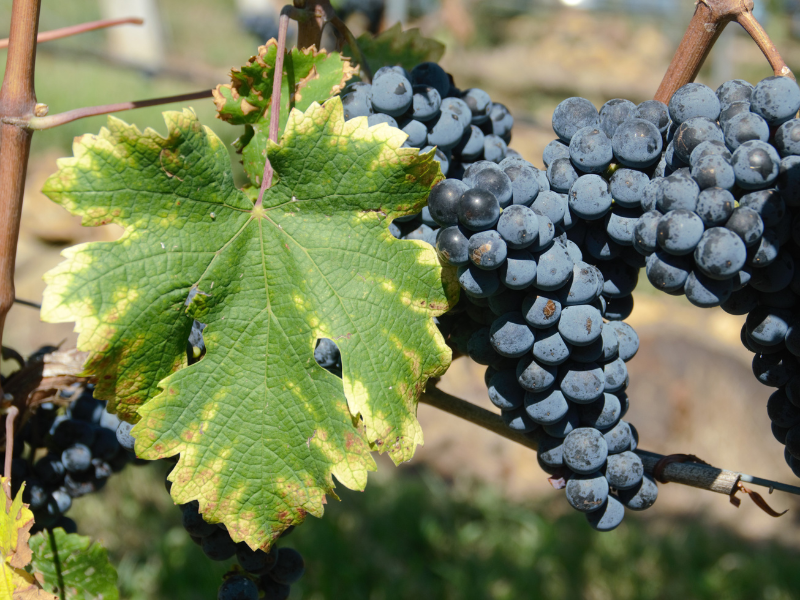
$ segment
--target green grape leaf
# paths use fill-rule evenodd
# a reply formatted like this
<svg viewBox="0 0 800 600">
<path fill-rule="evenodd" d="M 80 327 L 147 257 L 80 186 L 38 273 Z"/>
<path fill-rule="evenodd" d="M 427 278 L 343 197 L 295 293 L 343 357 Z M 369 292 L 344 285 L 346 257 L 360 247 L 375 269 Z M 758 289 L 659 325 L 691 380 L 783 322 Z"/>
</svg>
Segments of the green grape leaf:
<svg viewBox="0 0 800 600">
<path fill-rule="evenodd" d="M 234 188 L 228 155 L 220 140 L 189 111 L 166 113 L 168 137 L 138 130 L 113 117 L 99 135 L 77 139 L 74 158 L 59 161 L 60 170 L 45 183 L 46 194 L 91 225 L 112 221 L 126 228 L 119 242 L 86 244 L 66 251 L 67 260 L 48 274 L 42 317 L 50 321 L 77 321 L 80 348 L 90 352 L 86 370 L 98 377 L 95 393 L 126 419 L 142 418 L 133 431 L 138 456 L 154 459 L 181 454 L 171 475 L 173 500 L 182 503 L 197 499 L 207 521 L 225 523 L 235 540 L 266 549 L 285 527 L 322 512 L 326 494 L 334 495 L 332 475 L 349 488 L 363 489 L 368 471 L 375 468 L 370 450 L 386 451 L 396 463 L 409 460 L 422 437 L 415 406 L 428 378 L 444 373 L 451 356 L 432 319 L 448 309 L 456 292 L 451 278 L 444 279 L 434 250 L 423 242 L 395 240 L 387 228 L 392 219 L 421 209 L 432 186 L 443 177 L 433 154 L 401 147 L 406 135 L 384 124 L 369 128 L 365 117 L 345 122 L 340 98 L 334 97 L 323 105 L 312 104 L 305 113 L 292 110 L 281 145 L 270 143 L 269 157 L 278 177 L 257 207 L 255 187 L 242 192 Z M 317 365 L 312 356 L 317 338 L 333 338 L 342 352 L 342 380 Z M 187 368 L 181 368 L 192 319 L 205 323 L 206 356 Z"/>
<path fill-rule="evenodd" d="M 258 49 L 258 54 L 254 56 L 240 69 L 231 71 L 231 83 L 218 86 L 213 92 L 219 118 L 234 125 L 247 125 L 246 133 L 237 141 L 237 148 L 243 155 L 243 164 L 249 179 L 255 186 L 260 186 L 264 168 L 271 113 L 271 100 L 278 43 L 274 39 Z M 296 47 L 286 53 L 283 70 L 281 100 L 279 115 L 279 138 L 285 127 L 290 111 L 294 108 L 304 111 L 314 102 L 323 102 L 343 89 L 345 83 L 359 72 L 347 59 L 343 59 L 340 54 L 317 50 L 313 47 L 300 50 Z"/>
<path fill-rule="evenodd" d="M 357 40 L 358 45 L 366 59 L 373 74 L 380 67 L 391 65 L 399 65 L 410 71 L 421 62 L 438 62 L 444 54 L 445 46 L 441 43 L 435 40 L 423 37 L 417 28 L 403 30 L 400 23 L 398 23 L 376 36 L 366 33 L 360 36 Z M 354 56 L 352 49 L 346 45 L 343 50 L 344 55 Z"/>
<path fill-rule="evenodd" d="M 30 538 L 30 545 L 33 552 L 32 567 L 43 576 L 43 587 L 55 593 L 59 591 L 59 581 L 56 560 L 60 569 L 66 599 L 71 600 L 116 600 L 120 597 L 117 585 L 117 572 L 109 561 L 106 549 L 99 543 L 86 536 L 75 534 L 68 534 L 61 528 L 52 529 L 54 546 L 46 532 L 40 532 Z"/>
</svg>

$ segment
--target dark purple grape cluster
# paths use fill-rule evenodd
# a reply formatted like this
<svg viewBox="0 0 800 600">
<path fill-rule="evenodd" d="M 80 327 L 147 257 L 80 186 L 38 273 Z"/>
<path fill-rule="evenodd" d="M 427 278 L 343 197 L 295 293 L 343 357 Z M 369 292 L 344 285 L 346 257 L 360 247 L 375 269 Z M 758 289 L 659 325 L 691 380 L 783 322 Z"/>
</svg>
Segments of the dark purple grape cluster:
<svg viewBox="0 0 800 600">
<path fill-rule="evenodd" d="M 222 524 L 215 524 L 205 521 L 199 511 L 199 505 L 196 500 L 179 506 L 182 513 L 182 521 L 183 527 L 208 558 L 215 561 L 225 561 L 235 557 L 243 572 L 235 571 L 225 578 L 218 592 L 218 600 L 285 600 L 289 597 L 291 585 L 299 581 L 305 571 L 305 564 L 301 555 L 294 549 L 287 547 L 278 548 L 274 545 L 268 553 L 259 549 L 254 551 L 244 542 L 237 543 L 232 540 L 226 527 Z M 289 535 L 295 527 L 291 526 L 282 533 L 281 538 Z M 169 493 L 172 485 L 166 474 L 165 486 Z"/>
</svg>

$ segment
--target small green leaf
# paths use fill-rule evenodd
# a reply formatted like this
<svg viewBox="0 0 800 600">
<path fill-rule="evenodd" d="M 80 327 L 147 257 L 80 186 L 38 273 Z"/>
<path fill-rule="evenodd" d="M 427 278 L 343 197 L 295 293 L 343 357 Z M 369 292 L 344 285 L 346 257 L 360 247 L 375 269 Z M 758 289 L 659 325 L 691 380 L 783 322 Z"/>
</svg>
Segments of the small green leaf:
<svg viewBox="0 0 800 600">
<path fill-rule="evenodd" d="M 444 53 L 445 46 L 436 40 L 423 37 L 417 28 L 403 30 L 399 22 L 385 31 L 374 37 L 368 33 L 361 35 L 357 40 L 358 45 L 365 57 L 373 73 L 380 67 L 388 65 L 399 65 L 408 70 L 423 62 L 438 62 Z M 351 57 L 355 54 L 349 46 L 345 46 L 343 53 Z"/>
<path fill-rule="evenodd" d="M 106 549 L 97 542 L 88 537 L 75 534 L 67 534 L 62 528 L 56 528 L 51 532 L 55 542 L 55 552 L 48 533 L 43 531 L 30 538 L 30 545 L 33 552 L 32 567 L 43 575 L 45 588 L 55 593 L 59 592 L 59 581 L 56 560 L 59 564 L 67 600 L 118 600 L 117 572 L 109 562 Z"/>
<path fill-rule="evenodd" d="M 257 189 L 237 190 L 233 185 L 229 157 L 216 135 L 200 126 L 192 112 L 166 113 L 168 137 L 140 131 L 112 117 L 100 136 L 85 136 L 75 143 L 75 158 L 60 160 L 58 172 L 45 184 L 45 193 L 89 224 L 114 221 L 127 230 L 118 242 L 86 244 L 66 251 L 67 260 L 48 274 L 42 318 L 52 321 L 77 320 L 80 348 L 90 351 L 87 370 L 99 379 L 94 393 L 129 420 L 137 409 L 142 421 L 133 431 L 138 455 L 151 460 L 181 454 L 171 475 L 173 499 L 181 503 L 197 499 L 207 521 L 225 523 L 235 540 L 266 548 L 286 527 L 323 512 L 326 494 L 334 495 L 333 476 L 349 488 L 364 489 L 368 471 L 375 469 L 370 450 L 387 451 L 396 463 L 409 460 L 422 437 L 415 406 L 428 378 L 444 373 L 451 356 L 432 319 L 449 308 L 453 282 L 444 279 L 434 250 L 424 242 L 394 240 L 387 227 L 394 218 L 420 210 L 441 173 L 433 154 L 402 147 L 406 135 L 384 124 L 369 128 L 365 117 L 345 122 L 340 98 L 334 97 L 322 106 L 313 103 L 305 113 L 292 110 L 281 145 L 269 144 L 269 157 L 278 177 L 256 207 Z M 343 380 L 319 367 L 312 357 L 316 340 L 332 338 L 342 351 Z M 179 371 L 192 319 L 206 323 L 204 359 Z"/>
<path fill-rule="evenodd" d="M 219 118 L 234 125 L 244 124 L 249 126 L 237 145 L 237 150 L 243 153 L 243 163 L 249 179 L 255 186 L 260 186 L 264 168 L 271 113 L 270 108 L 278 43 L 273 39 L 259 49 L 258 55 L 253 57 L 240 69 L 231 71 L 231 84 L 219 85 L 213 92 Z M 317 51 L 314 47 L 301 50 L 295 47 L 286 53 L 283 71 L 279 128 L 279 139 L 284 129 L 290 112 L 294 108 L 304 111 L 314 102 L 323 102 L 341 91 L 347 81 L 359 71 L 336 52 Z"/>
</svg>

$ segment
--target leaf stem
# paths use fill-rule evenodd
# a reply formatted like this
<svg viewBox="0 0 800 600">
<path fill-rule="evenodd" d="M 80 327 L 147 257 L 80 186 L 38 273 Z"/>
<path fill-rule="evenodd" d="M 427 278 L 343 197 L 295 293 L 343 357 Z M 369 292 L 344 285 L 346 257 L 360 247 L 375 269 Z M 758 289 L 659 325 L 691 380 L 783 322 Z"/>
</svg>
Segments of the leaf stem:
<svg viewBox="0 0 800 600">
<path fill-rule="evenodd" d="M 39 33 L 37 37 L 37 43 L 47 42 L 72 36 L 95 30 L 113 27 L 126 24 L 141 25 L 144 23 L 143 19 L 135 17 L 103 20 L 94 21 L 62 28 L 46 32 Z M 0 39 L 0 49 L 7 48 L 9 43 L 9 38 L 4 39 Z"/>
<path fill-rule="evenodd" d="M 11 405 L 6 413 L 5 433 L 6 435 L 5 446 L 4 469 L 4 475 L 10 482 L 11 475 L 14 439 L 14 425 L 15 419 L 19 412 L 18 407 Z"/>
<path fill-rule="evenodd" d="M 371 83 L 372 75 L 369 65 L 360 48 L 355 37 L 344 22 L 340 18 L 334 14 L 328 18 L 328 22 L 343 36 L 355 55 L 354 57 L 360 66 L 362 78 L 368 83 Z"/>
<path fill-rule="evenodd" d="M 280 111 L 283 71 L 286 49 L 286 40 L 290 18 L 286 11 L 282 11 L 279 23 L 279 32 L 277 44 L 276 57 L 273 79 L 273 86 L 270 104 L 270 114 L 269 141 L 277 142 L 280 120 Z M 255 206 L 260 207 L 263 202 L 263 196 L 266 190 L 270 188 L 274 173 L 268 154 L 269 143 L 265 152 L 265 164 L 259 194 Z"/>
<path fill-rule="evenodd" d="M 59 596 L 60 600 L 66 600 L 66 595 L 60 559 L 57 545 L 52 528 L 47 529 L 50 546 L 53 553 L 54 566 L 55 566 L 59 591 Z"/>
<path fill-rule="evenodd" d="M 664 481 L 668 481 L 728 495 L 735 491 L 737 483 L 741 479 L 753 484 L 779 490 L 800 496 L 800 488 L 798 487 L 694 462 L 676 463 L 668 464 L 661 474 Z M 441 390 L 430 384 L 419 401 L 456 416 L 533 450 L 538 449 L 535 437 L 515 432 L 507 427 L 500 416 Z M 656 466 L 665 456 L 637 448 L 636 452 L 642 460 L 645 472 L 652 474 Z"/>
<path fill-rule="evenodd" d="M 84 118 L 135 109 L 212 97 L 212 90 L 202 90 L 202 91 L 152 99 L 80 108 L 52 115 L 42 117 L 30 116 L 19 118 L 3 118 L 1 122 L 12 124 L 32 130 L 42 130 L 51 128 Z"/>
<path fill-rule="evenodd" d="M 738 15 L 736 20 L 745 30 L 757 45 L 767 59 L 776 76 L 784 76 L 796 80 L 794 75 L 781 56 L 766 32 L 750 10 L 747 10 Z"/>
</svg>

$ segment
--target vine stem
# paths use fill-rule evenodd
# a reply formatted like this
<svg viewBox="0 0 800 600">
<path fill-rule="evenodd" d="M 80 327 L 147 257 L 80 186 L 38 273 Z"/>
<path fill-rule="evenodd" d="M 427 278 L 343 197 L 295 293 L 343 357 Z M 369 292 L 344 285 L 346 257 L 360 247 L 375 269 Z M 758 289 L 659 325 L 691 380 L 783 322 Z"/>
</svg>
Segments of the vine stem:
<svg viewBox="0 0 800 600">
<path fill-rule="evenodd" d="M 143 25 L 145 20 L 135 17 L 103 20 L 94 21 L 40 33 L 37 36 L 37 43 L 41 43 L 78 35 L 86 32 L 128 24 L 135 25 Z M 0 49 L 8 47 L 9 39 L 0 39 Z"/>
<path fill-rule="evenodd" d="M 283 68 L 285 58 L 286 42 L 289 20 L 289 16 L 286 11 L 282 11 L 279 23 L 279 32 L 276 53 L 276 60 L 274 72 L 270 111 L 269 141 L 277 142 L 279 126 Z M 271 187 L 274 171 L 268 156 L 268 147 L 265 151 L 265 165 L 258 197 L 254 206 L 258 207 L 262 206 L 264 192 Z"/>
<path fill-rule="evenodd" d="M 19 412 L 18 407 L 11 405 L 6 413 L 5 432 L 6 436 L 5 445 L 4 470 L 4 477 L 10 481 L 11 475 L 14 440 L 14 421 Z"/>
<path fill-rule="evenodd" d="M 5 117 L 0 119 L 3 123 L 12 124 L 32 130 L 42 130 L 51 128 L 84 118 L 135 109 L 212 97 L 212 89 L 184 94 L 138 101 L 127 102 L 79 108 L 53 115 L 38 117 L 29 115 L 21 118 Z"/>
<path fill-rule="evenodd" d="M 57 545 L 54 534 L 52 529 L 48 528 L 47 531 L 54 562 L 57 578 L 57 582 L 59 590 L 59 596 L 60 600 L 66 600 L 66 595 L 60 558 Z"/>
<path fill-rule="evenodd" d="M 737 491 L 740 480 L 793 494 L 800 495 L 800 487 L 798 487 L 694 462 L 675 462 L 667 465 L 660 474 L 663 482 L 673 482 L 723 494 L 730 496 Z M 430 384 L 419 401 L 456 416 L 533 450 L 537 450 L 536 437 L 519 433 L 509 429 L 498 415 L 439 389 Z M 642 460 L 645 472 L 653 474 L 658 464 L 665 456 L 637 448 L 636 453 Z"/>
<path fill-rule="evenodd" d="M 738 22 L 751 37 L 766 57 L 776 76 L 785 76 L 794 79 L 794 76 L 765 31 L 752 14 L 753 0 L 697 0 L 694 15 L 655 95 L 655 99 L 666 103 L 679 88 L 688 83 L 694 81 L 711 49 L 726 25 L 732 21 Z"/>
<path fill-rule="evenodd" d="M 3 121 L 0 125 L 0 347 L 2 347 L 5 319 L 13 304 L 15 295 L 14 272 L 22 209 L 22 204 L 32 133 L 29 129 Z M 0 117 L 23 117 L 33 113 L 36 105 L 34 82 L 35 61 L 40 4 L 40 0 L 14 0 L 12 7 L 10 37 L 6 67 L 0 95 Z M 0 384 L 0 397 L 4 394 Z"/>
</svg>

